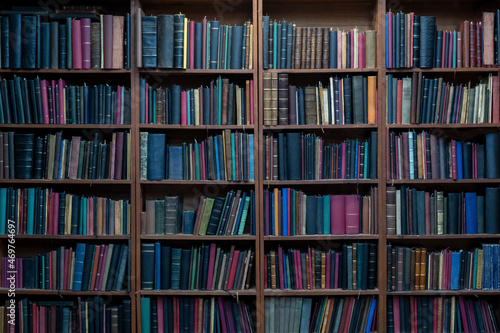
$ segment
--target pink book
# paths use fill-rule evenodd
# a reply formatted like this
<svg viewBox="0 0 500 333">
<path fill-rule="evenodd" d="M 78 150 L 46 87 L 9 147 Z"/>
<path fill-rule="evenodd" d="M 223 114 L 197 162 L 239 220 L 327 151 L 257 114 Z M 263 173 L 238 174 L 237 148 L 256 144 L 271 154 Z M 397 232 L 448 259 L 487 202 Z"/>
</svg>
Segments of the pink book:
<svg viewBox="0 0 500 333">
<path fill-rule="evenodd" d="M 400 313 L 399 297 L 398 296 L 394 296 L 396 297 L 393 297 L 393 304 L 394 324 L 394 332 L 401 332 Z"/>
<path fill-rule="evenodd" d="M 350 57 L 350 68 L 354 68 L 354 54 L 358 51 L 354 49 L 354 43 L 355 35 L 354 30 L 351 30 L 349 34 L 350 42 L 350 54 L 346 56 Z"/>
<path fill-rule="evenodd" d="M 206 66 L 206 61 L 207 61 L 206 57 L 207 53 L 206 55 L 207 40 L 206 36 L 207 34 L 206 29 L 207 31 L 207 21 L 206 17 L 205 17 L 202 22 L 202 69 L 207 69 Z"/>
<path fill-rule="evenodd" d="M 103 44 L 104 50 L 103 48 L 104 69 L 113 69 L 113 15 L 103 15 L 103 20 L 102 24 L 103 30 Z"/>
<path fill-rule="evenodd" d="M 452 59 L 453 57 L 453 50 L 454 42 L 453 33 L 451 32 L 449 32 L 449 42 L 448 59 L 448 67 L 451 68 L 453 67 Z"/>
<path fill-rule="evenodd" d="M 342 68 L 342 33 L 339 29 L 337 32 L 337 67 L 338 69 Z"/>
<path fill-rule="evenodd" d="M 43 123 L 45 124 L 49 124 L 49 117 L 48 100 L 47 89 L 48 81 L 46 80 L 40 80 L 41 99 L 42 103 Z"/>
<path fill-rule="evenodd" d="M 116 117 L 116 124 L 121 124 L 122 122 L 121 118 L 122 112 L 121 114 L 122 102 L 121 98 L 122 94 L 122 88 L 121 86 L 117 86 L 117 98 Z"/>
<path fill-rule="evenodd" d="M 234 320 L 232 313 L 231 306 L 229 303 L 230 302 L 225 302 L 224 305 L 227 317 L 228 329 L 229 333 L 235 333 Z"/>
<path fill-rule="evenodd" d="M 392 29 L 393 13 L 389 11 L 388 16 L 389 33 L 388 40 L 389 46 L 389 50 L 392 50 L 393 48 L 392 33 Z M 393 68 L 393 65 L 392 52 L 390 52 L 388 53 L 389 59 L 389 68 Z"/>
<path fill-rule="evenodd" d="M 342 235 L 346 233 L 346 224 L 345 201 L 345 195 L 331 195 L 330 200 L 331 206 L 330 204 L 331 214 L 331 235 Z"/>
<path fill-rule="evenodd" d="M 226 325 L 225 314 L 222 297 L 219 296 L 218 298 L 219 314 L 221 318 L 222 330 L 223 332 L 227 332 L 228 331 Z"/>
<path fill-rule="evenodd" d="M 445 66 L 445 61 L 446 53 L 445 55 L 446 49 L 446 36 L 447 32 L 445 32 L 443 33 L 442 46 L 442 55 L 441 68 L 444 68 Z"/>
<path fill-rule="evenodd" d="M 66 123 L 66 119 L 65 115 L 66 111 L 65 96 L 65 81 L 61 79 L 58 80 L 59 100 L 59 122 L 60 124 L 64 124 Z"/>
<path fill-rule="evenodd" d="M 72 20 L 72 56 L 73 69 L 82 69 L 82 46 L 81 35 L 82 37 L 81 28 L 81 21 L 79 20 Z"/>
<path fill-rule="evenodd" d="M 82 69 L 91 69 L 91 31 L 90 33 L 91 27 L 91 20 L 88 18 L 81 18 L 81 30 L 82 58 Z"/>
<path fill-rule="evenodd" d="M 164 332 L 164 325 L 163 306 L 163 298 L 161 297 L 157 297 L 157 314 L 158 312 L 157 318 L 158 324 L 157 322 L 158 328 L 158 332 Z M 196 311 L 195 314 L 196 316 Z"/>
<path fill-rule="evenodd" d="M 53 194 L 53 199 L 52 204 L 53 202 L 52 208 L 53 206 L 52 214 L 52 218 L 53 226 L 52 230 L 54 235 L 57 235 L 58 233 L 58 226 L 59 220 L 58 222 L 59 216 L 59 193 L 55 192 Z"/>
<path fill-rule="evenodd" d="M 178 298 L 174 298 L 174 308 L 175 306 L 174 315 L 174 332 L 180 332 L 180 324 L 179 319 L 180 311 L 179 304 L 179 300 Z"/>
<path fill-rule="evenodd" d="M 195 68 L 194 64 L 195 52 L 195 45 L 194 41 L 195 37 L 195 22 L 193 21 L 189 21 L 189 69 L 193 69 Z"/>
<path fill-rule="evenodd" d="M 53 124 L 58 124 L 56 110 L 55 103 L 56 105 L 56 97 L 55 99 L 56 93 L 55 95 L 57 85 L 55 80 L 51 80 L 51 84 L 52 102 L 52 110 L 53 120 Z"/>
<path fill-rule="evenodd" d="M 335 270 L 334 285 L 334 289 L 338 289 L 339 288 L 338 281 L 339 276 L 338 271 L 339 273 L 339 267 L 340 255 L 339 253 L 335 253 Z"/>
<path fill-rule="evenodd" d="M 463 296 L 459 296 L 459 305 L 462 323 L 464 330 L 465 333 L 469 333 L 469 328 L 467 322 L 467 318 L 469 317 L 466 313 L 465 306 L 463 298 Z"/>
<path fill-rule="evenodd" d="M 430 235 L 431 234 L 430 229 L 430 192 L 425 192 L 425 233 L 426 235 Z"/>
<path fill-rule="evenodd" d="M 346 155 L 347 145 L 344 141 L 344 143 L 342 143 L 342 149 L 341 172 L 341 179 L 346 179 L 346 174 L 345 176 L 346 168 Z"/>
<path fill-rule="evenodd" d="M 181 94 L 181 125 L 187 125 L 187 102 L 186 97 L 187 99 L 187 95 L 186 91 L 182 91 Z"/>
<path fill-rule="evenodd" d="M 119 180 L 123 178 L 122 176 L 123 166 L 123 147 L 125 138 L 124 137 L 125 133 L 123 132 L 117 132 L 116 135 L 116 139 L 115 160 L 115 166 L 114 179 L 115 179 Z"/>
<path fill-rule="evenodd" d="M 194 333 L 198 333 L 198 326 L 199 318 L 198 320 L 199 306 L 199 298 L 195 298 L 194 303 Z M 161 332 L 163 331 L 158 331 Z"/>
<path fill-rule="evenodd" d="M 345 211 L 346 219 L 346 234 L 359 234 L 359 207 L 360 203 L 357 195 L 345 195 L 345 203 L 346 207 Z"/>
<path fill-rule="evenodd" d="M 150 84 L 146 83 L 145 96 L 145 124 L 148 124 L 149 122 L 149 85 Z"/>
<path fill-rule="evenodd" d="M 312 277 L 312 254 L 310 246 L 308 249 L 309 263 L 309 278 L 310 284 L 309 288 L 310 290 L 314 289 L 314 281 Z"/>
<path fill-rule="evenodd" d="M 462 62 L 462 32 L 458 31 L 457 34 L 457 68 L 461 68 L 463 67 Z"/>
<path fill-rule="evenodd" d="M 325 284 L 325 288 L 327 289 L 331 289 L 330 282 L 331 261 L 331 253 L 329 252 L 327 253 L 326 254 L 326 265 Z"/>
<path fill-rule="evenodd" d="M 253 125 L 254 123 L 254 93 L 253 80 L 250 80 L 250 119 L 251 123 L 249 124 Z"/>
<path fill-rule="evenodd" d="M 423 164 L 423 179 L 427 179 L 427 155 L 425 152 L 426 142 L 426 138 L 427 134 L 428 133 L 424 132 L 422 134 L 423 148 L 422 146 Z"/>
<path fill-rule="evenodd" d="M 100 273 L 96 282 L 96 290 L 102 290 L 103 278 L 104 277 L 105 263 L 107 259 L 109 247 L 109 245 L 105 245 L 103 250 L 101 248 L 102 258 L 101 264 L 99 269 Z"/>
<path fill-rule="evenodd" d="M 348 310 L 347 314 L 344 328 L 343 332 L 348 332 L 352 314 L 354 299 L 353 297 L 349 297 L 348 300 L 349 304 L 348 305 Z M 396 330 L 395 332 L 397 332 Z"/>
<path fill-rule="evenodd" d="M 206 290 L 212 290 L 213 280 L 214 270 L 216 251 L 216 245 L 217 244 L 213 243 L 210 246 L 210 253 L 209 266 L 207 280 Z"/>
<path fill-rule="evenodd" d="M 233 288 L 235 276 L 236 271 L 239 257 L 241 251 L 235 250 L 233 255 L 233 259 L 231 264 L 231 268 L 228 282 L 228 286 L 227 288 L 228 290 L 232 290 Z"/>
<path fill-rule="evenodd" d="M 282 247 L 278 247 L 278 254 L 279 272 L 279 279 L 280 289 L 283 290 L 284 288 L 284 269 L 283 256 Z"/>
<path fill-rule="evenodd" d="M 492 91 L 493 89 L 492 96 L 492 118 L 490 122 L 496 123 L 500 122 L 499 104 L 500 86 L 500 81 L 498 76 L 492 76 Z"/>
</svg>

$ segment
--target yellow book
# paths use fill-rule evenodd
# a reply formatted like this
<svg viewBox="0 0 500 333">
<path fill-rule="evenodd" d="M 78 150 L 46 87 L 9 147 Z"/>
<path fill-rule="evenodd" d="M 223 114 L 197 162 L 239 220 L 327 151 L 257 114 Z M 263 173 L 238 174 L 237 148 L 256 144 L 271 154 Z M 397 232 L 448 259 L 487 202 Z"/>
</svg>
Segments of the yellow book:
<svg viewBox="0 0 500 333">
<path fill-rule="evenodd" d="M 194 110 L 195 114 L 194 115 L 195 117 L 194 122 L 195 120 L 195 125 L 200 125 L 200 109 L 199 105 L 200 97 L 200 92 L 198 88 L 197 88 L 195 89 L 194 90 Z"/>
<path fill-rule="evenodd" d="M 66 196 L 65 207 L 65 214 L 64 229 L 64 233 L 65 235 L 69 235 L 71 232 L 71 219 L 70 210 L 71 206 L 72 196 L 71 194 L 67 194 Z"/>
<path fill-rule="evenodd" d="M 346 58 L 346 32 L 343 31 L 341 35 L 341 48 L 342 46 L 341 53 L 341 63 L 342 67 L 340 68 L 344 69 L 347 67 Z"/>
<path fill-rule="evenodd" d="M 184 21 L 184 27 L 183 31 L 184 35 L 183 40 L 183 69 L 187 69 L 187 58 L 188 40 L 188 34 L 187 30 L 188 24 L 188 20 L 185 16 Z"/>
</svg>

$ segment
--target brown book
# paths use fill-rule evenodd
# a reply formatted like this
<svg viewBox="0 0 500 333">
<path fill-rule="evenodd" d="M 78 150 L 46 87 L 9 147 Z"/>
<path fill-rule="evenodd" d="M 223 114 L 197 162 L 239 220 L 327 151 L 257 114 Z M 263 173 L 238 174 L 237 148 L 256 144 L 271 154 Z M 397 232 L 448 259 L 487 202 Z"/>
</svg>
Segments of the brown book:
<svg viewBox="0 0 500 333">
<path fill-rule="evenodd" d="M 302 67 L 306 69 L 311 69 L 312 49 L 312 45 L 311 47 L 312 41 L 312 34 L 313 30 L 311 27 L 307 27 L 306 30 L 307 34 L 306 35 L 306 48 L 305 67 Z"/>
<path fill-rule="evenodd" d="M 370 232 L 369 228 L 370 224 L 370 198 L 367 196 L 363 196 L 362 199 L 363 214 L 362 217 L 362 233 L 365 234 L 369 234 Z"/>
<path fill-rule="evenodd" d="M 463 67 L 470 67 L 469 55 L 470 53 L 469 49 L 470 47 L 469 21 L 465 19 L 460 25 L 460 31 L 462 35 L 462 57 Z"/>
<path fill-rule="evenodd" d="M 317 37 L 317 29 L 313 27 L 311 29 L 310 50 L 311 48 L 310 63 L 309 69 L 315 69 L 316 67 L 316 53 L 317 47 L 316 43 Z"/>
<path fill-rule="evenodd" d="M 91 279 L 89 291 L 91 291 L 95 290 L 95 287 L 97 272 L 98 265 L 100 256 L 101 246 L 97 245 L 95 248 L 94 254 L 93 265 L 91 272 Z"/>
<path fill-rule="evenodd" d="M 308 33 L 310 33 L 307 28 L 301 28 L 302 30 L 302 41 L 301 50 L 300 69 L 304 69 L 306 68 L 307 48 L 307 41 L 310 36 L 308 38 Z"/>
<path fill-rule="evenodd" d="M 413 123 L 418 123 L 420 115 L 421 98 L 422 88 L 422 76 L 423 76 L 422 72 L 419 72 L 418 74 L 417 85 L 417 93 L 416 106 L 415 119 L 411 120 L 409 120 Z"/>
<path fill-rule="evenodd" d="M 309 86 L 304 89 L 305 108 L 306 124 L 309 125 L 317 125 L 316 108 L 316 91 L 315 87 L 311 87 Z"/>
<path fill-rule="evenodd" d="M 276 255 L 275 251 L 271 251 L 270 254 L 270 258 L 271 262 L 270 266 L 271 272 L 271 288 L 273 289 L 277 289 L 276 272 Z"/>
<path fill-rule="evenodd" d="M 311 282 L 310 275 L 311 271 L 310 266 L 310 259 L 309 254 L 306 254 L 306 288 L 307 290 L 311 290 Z"/>
<path fill-rule="evenodd" d="M 263 72 L 263 98 L 264 120 L 264 126 L 268 126 L 272 125 L 272 82 L 271 73 L 267 72 Z"/>
<path fill-rule="evenodd" d="M 318 27 L 317 29 L 316 27 L 316 42 L 315 47 L 316 49 L 315 66 L 314 68 L 319 69 L 322 67 L 322 61 L 323 55 L 322 57 L 323 41 L 323 33 L 322 28 Z"/>
<path fill-rule="evenodd" d="M 326 255 L 323 251 L 321 254 L 321 288 L 324 289 L 326 288 L 326 275 L 325 271 L 326 267 Z"/>
<path fill-rule="evenodd" d="M 471 21 L 469 25 L 469 53 L 468 55 L 470 60 L 469 61 L 470 67 L 477 67 L 476 58 L 477 54 L 476 49 L 476 44 L 477 34 L 476 36 L 477 23 L 475 23 Z"/>
<path fill-rule="evenodd" d="M 377 51 L 377 32 L 374 30 L 369 30 L 365 31 L 365 64 L 366 68 L 375 68 L 377 59 L 376 57 Z"/>
<path fill-rule="evenodd" d="M 357 289 L 357 247 L 357 243 L 353 243 L 352 248 L 352 289 L 355 290 Z"/>
<path fill-rule="evenodd" d="M 223 138 L 225 150 L 224 155 L 226 169 L 225 172 L 225 176 L 226 180 L 231 180 L 233 179 L 232 168 L 232 160 L 231 139 L 231 132 L 229 129 L 225 129 L 223 133 Z"/>
<path fill-rule="evenodd" d="M 374 234 L 378 234 L 379 233 L 378 228 L 378 189 L 373 187 L 371 188 L 372 202 L 373 218 L 373 229 L 372 233 Z"/>
<path fill-rule="evenodd" d="M 420 290 L 425 290 L 426 284 L 426 269 L 427 269 L 426 265 L 427 253 L 426 248 L 422 248 L 421 251 L 421 255 L 420 274 Z"/>
<path fill-rule="evenodd" d="M 278 76 L 278 125 L 288 125 L 289 123 L 288 112 L 289 98 L 288 94 L 289 92 L 288 77 L 288 73 L 279 73 Z"/>
<path fill-rule="evenodd" d="M 438 123 L 439 119 L 440 111 L 439 113 L 440 108 L 440 104 L 439 102 L 441 99 L 441 92 L 442 88 L 443 78 L 439 78 L 438 81 L 437 96 L 436 101 L 438 101 L 435 105 L 435 110 L 434 108 L 435 116 L 434 123 Z"/>
<path fill-rule="evenodd" d="M 251 55 L 252 47 L 251 39 L 253 28 L 253 24 L 252 26 L 251 22 L 247 21 L 246 24 L 246 37 L 245 42 L 246 46 L 245 61 L 245 69 L 251 69 L 250 64 Z"/>
<path fill-rule="evenodd" d="M 246 125 L 250 125 L 251 123 L 251 115 L 253 112 L 253 110 L 251 110 L 251 101 L 250 84 L 250 80 L 246 80 L 245 83 L 245 95 L 246 101 L 245 99 L 246 107 L 245 109 L 246 113 Z"/>
<path fill-rule="evenodd" d="M 145 235 L 147 233 L 146 230 L 147 225 L 146 220 L 147 222 L 147 216 L 146 212 L 141 212 L 140 215 L 140 229 L 141 235 Z M 97 228 L 97 234 L 100 234 L 100 230 L 98 225 Z M 98 210 L 97 217 L 99 221 L 99 212 Z M 99 199 L 97 202 L 97 205 L 99 205 Z"/>
<path fill-rule="evenodd" d="M 272 118 L 271 125 L 277 125 L 278 123 L 278 74 L 276 73 L 271 73 L 271 86 L 272 106 L 272 110 L 271 114 Z"/>
<path fill-rule="evenodd" d="M 495 13 L 491 12 L 483 12 L 482 17 L 482 29 L 483 31 L 482 35 L 483 41 L 482 46 L 483 44 L 483 66 L 492 66 L 495 64 L 494 49 L 494 29 Z"/>
<path fill-rule="evenodd" d="M 101 68 L 101 38 L 100 23 L 98 22 L 92 22 L 91 25 L 91 68 Z"/>
<path fill-rule="evenodd" d="M 323 44 L 322 63 L 322 68 L 327 69 L 325 68 L 329 68 L 329 33 L 330 29 L 328 28 L 324 28 L 323 31 Z"/>
<path fill-rule="evenodd" d="M 398 246 L 397 251 L 397 283 L 396 290 L 398 291 L 402 291 L 403 289 L 403 283 L 404 257 L 404 248 Z"/>
<path fill-rule="evenodd" d="M 303 28 L 299 27 L 296 28 L 295 45 L 295 49 L 293 69 L 300 69 L 301 67 L 302 44 L 302 34 Z"/>
<path fill-rule="evenodd" d="M 222 104 L 221 109 L 222 115 L 222 125 L 229 125 L 227 124 L 228 106 L 228 97 L 229 91 L 228 93 L 229 85 L 229 79 L 225 78 L 226 79 L 222 79 Z"/>
<path fill-rule="evenodd" d="M 254 259 L 255 252 L 252 252 L 249 260 L 249 264 L 247 273 L 246 278 L 245 289 L 249 289 L 250 288 L 250 284 L 252 277 L 252 271 Z"/>
<path fill-rule="evenodd" d="M 396 222 L 395 218 L 396 214 L 396 188 L 389 185 L 386 189 L 386 215 L 387 231 L 387 235 L 395 235 L 396 233 Z"/>
<path fill-rule="evenodd" d="M 150 235 L 154 235 L 156 233 L 155 224 L 155 200 L 146 200 L 146 234 Z"/>
<path fill-rule="evenodd" d="M 123 43 L 124 21 L 124 16 L 113 16 L 113 20 L 112 29 L 113 29 L 112 36 L 113 36 L 112 43 L 112 69 L 120 69 L 124 67 L 123 61 L 124 57 L 123 56 Z"/>
</svg>

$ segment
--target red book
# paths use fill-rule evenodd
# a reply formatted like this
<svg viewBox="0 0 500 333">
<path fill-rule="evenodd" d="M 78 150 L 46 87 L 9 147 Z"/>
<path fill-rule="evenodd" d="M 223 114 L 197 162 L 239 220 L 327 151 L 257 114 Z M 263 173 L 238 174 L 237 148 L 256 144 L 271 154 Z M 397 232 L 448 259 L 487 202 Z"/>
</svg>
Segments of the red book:
<svg viewBox="0 0 500 333">
<path fill-rule="evenodd" d="M 81 18 L 81 34 L 82 52 L 81 57 L 82 55 L 82 69 L 90 69 L 91 67 L 91 20 L 88 18 Z"/>
<path fill-rule="evenodd" d="M 207 53 L 207 31 L 206 33 L 207 27 L 207 21 L 206 17 L 205 17 L 202 22 L 202 69 L 207 69 L 206 63 L 207 59 L 206 57 Z"/>
<path fill-rule="evenodd" d="M 365 43 L 365 34 L 363 33 L 359 34 L 358 35 L 358 68 L 364 68 L 365 66 L 365 46 L 364 41 Z"/>
<path fill-rule="evenodd" d="M 360 203 L 358 195 L 345 195 L 345 202 L 346 206 L 345 210 L 346 214 L 346 234 L 359 234 L 359 207 Z"/>
<path fill-rule="evenodd" d="M 227 290 L 232 290 L 233 288 L 235 276 L 237 268 L 238 261 L 240 253 L 240 251 L 236 250 L 235 250 L 232 257 L 230 274 L 229 275 L 228 279 Z"/>
<path fill-rule="evenodd" d="M 122 115 L 121 110 L 122 106 L 121 104 L 122 88 L 121 86 L 117 86 L 117 96 L 116 115 L 116 124 L 121 124 L 122 122 L 121 117 Z"/>
<path fill-rule="evenodd" d="M 219 308 L 219 313 L 221 321 L 222 327 L 222 332 L 228 332 L 228 330 L 226 326 L 225 312 L 224 310 L 223 301 L 222 297 L 219 296 L 217 301 Z"/>
<path fill-rule="evenodd" d="M 461 31 L 457 32 L 457 68 L 461 68 L 463 67 L 462 60 L 462 50 L 463 40 L 462 42 L 463 35 Z"/>
<path fill-rule="evenodd" d="M 217 244 L 213 243 L 210 246 L 210 255 L 208 272 L 206 290 L 212 290 L 213 280 L 214 270 L 216 251 L 216 245 Z"/>
<path fill-rule="evenodd" d="M 58 80 L 59 101 L 59 124 L 65 124 L 65 113 L 66 109 L 65 104 L 65 81 L 61 79 Z"/>
<path fill-rule="evenodd" d="M 103 23 L 102 21 L 103 29 L 103 49 L 104 69 L 113 69 L 113 15 L 103 15 Z"/>
<path fill-rule="evenodd" d="M 198 327 L 199 320 L 201 320 L 201 317 L 200 319 L 198 318 L 199 308 L 199 298 L 195 298 L 194 303 L 195 304 L 194 309 L 194 333 L 198 333 L 199 332 Z M 160 331 L 158 332 L 164 332 L 162 331 L 158 330 Z"/>
<path fill-rule="evenodd" d="M 101 264 L 99 271 L 100 271 L 99 278 L 97 281 L 96 288 L 96 290 L 102 290 L 103 281 L 105 268 L 109 250 L 109 245 L 105 245 L 104 249 L 101 250 L 102 257 Z"/>
<path fill-rule="evenodd" d="M 181 125 L 187 125 L 187 95 L 186 91 L 181 91 Z"/>
<path fill-rule="evenodd" d="M 56 87 L 57 85 L 55 80 L 51 80 L 51 84 L 52 102 L 52 110 L 53 120 L 53 124 L 58 124 L 57 118 L 58 116 L 58 114 L 56 114 L 56 110 L 55 103 L 56 105 L 56 100 L 55 95 L 56 97 Z"/>
<path fill-rule="evenodd" d="M 40 80 L 40 89 L 42 105 L 43 121 L 44 124 L 49 124 L 49 117 L 48 100 L 47 89 L 48 81 L 46 80 Z"/>
<path fill-rule="evenodd" d="M 394 296 L 393 299 L 393 304 L 394 324 L 394 332 L 401 332 L 400 326 L 401 328 L 400 315 L 400 311 L 399 298 L 398 296 Z"/>
<path fill-rule="evenodd" d="M 82 44 L 81 35 L 82 37 L 81 28 L 81 21 L 79 20 L 72 20 L 72 59 L 73 69 L 82 69 Z"/>
<path fill-rule="evenodd" d="M 164 319 L 163 312 L 164 314 L 163 307 L 163 299 L 162 297 L 158 297 L 156 298 L 157 304 L 157 318 L 158 332 L 164 332 Z M 196 317 L 196 311 L 195 313 L 195 319 Z"/>
<path fill-rule="evenodd" d="M 194 43 L 195 37 L 195 22 L 193 21 L 189 21 L 189 69 L 193 69 L 195 68 L 194 64 L 195 52 L 195 41 Z"/>
<path fill-rule="evenodd" d="M 353 297 L 349 297 L 349 303 L 347 309 L 347 315 L 345 316 L 346 320 L 345 322 L 344 331 L 342 332 L 348 332 L 351 320 L 353 308 L 354 306 L 354 299 Z M 345 307 L 345 302 L 344 305 Z"/>
<path fill-rule="evenodd" d="M 90 290 L 94 290 L 96 282 L 97 272 L 99 260 L 100 256 L 101 246 L 97 246 L 95 247 L 93 263 L 91 274 L 91 282 L 89 291 Z"/>
<path fill-rule="evenodd" d="M 346 212 L 345 195 L 331 195 L 330 200 L 331 206 L 330 204 L 331 214 L 331 235 L 341 235 L 346 234 Z"/>
<path fill-rule="evenodd" d="M 32 320 L 32 333 L 38 333 L 39 331 L 39 323 L 38 318 L 37 307 L 35 303 L 34 302 L 31 306 Z"/>
<path fill-rule="evenodd" d="M 459 296 L 459 305 L 461 317 L 463 328 L 465 333 L 469 333 L 469 329 L 467 321 L 467 318 L 469 318 L 468 314 L 466 312 L 463 296 Z M 457 312 L 457 309 L 456 310 Z"/>
<path fill-rule="evenodd" d="M 398 124 L 401 124 L 402 122 L 402 99 L 403 81 L 401 80 L 397 80 L 397 105 L 396 112 L 397 120 L 396 120 Z"/>
</svg>

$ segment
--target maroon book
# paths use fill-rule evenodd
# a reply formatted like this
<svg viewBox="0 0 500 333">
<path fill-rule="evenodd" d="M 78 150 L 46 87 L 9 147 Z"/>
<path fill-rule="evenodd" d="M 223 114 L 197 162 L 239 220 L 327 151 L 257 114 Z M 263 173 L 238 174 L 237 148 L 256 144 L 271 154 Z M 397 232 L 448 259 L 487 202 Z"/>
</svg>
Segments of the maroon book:
<svg viewBox="0 0 500 333">
<path fill-rule="evenodd" d="M 79 20 L 73 20 L 72 23 L 72 57 L 73 69 L 82 69 L 82 46 L 81 35 L 82 37 L 81 30 L 81 21 Z"/>
<path fill-rule="evenodd" d="M 91 22 L 89 18 L 81 18 L 81 37 L 82 51 L 81 55 L 82 59 L 82 69 L 91 69 Z"/>
</svg>

